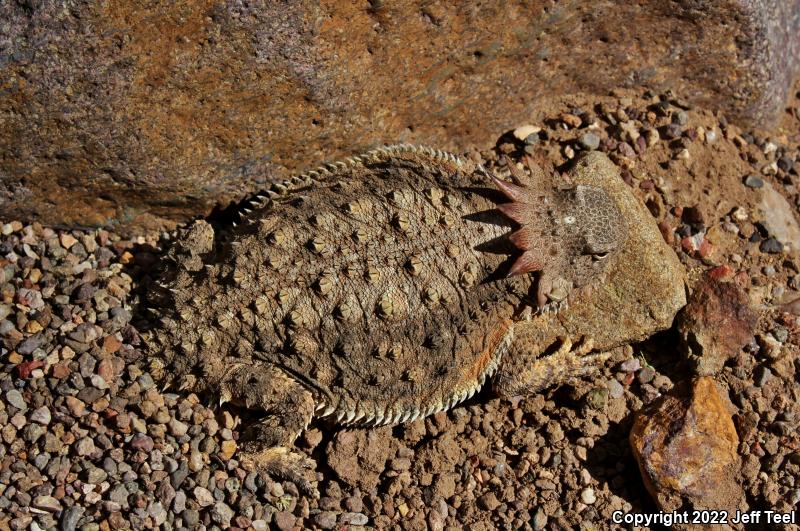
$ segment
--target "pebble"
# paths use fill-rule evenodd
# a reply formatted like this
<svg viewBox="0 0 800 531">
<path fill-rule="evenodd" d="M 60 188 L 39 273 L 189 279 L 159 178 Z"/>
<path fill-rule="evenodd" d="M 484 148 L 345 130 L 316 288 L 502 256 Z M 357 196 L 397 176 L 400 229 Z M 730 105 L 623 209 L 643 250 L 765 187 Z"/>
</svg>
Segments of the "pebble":
<svg viewBox="0 0 800 531">
<path fill-rule="evenodd" d="M 86 456 L 90 455 L 94 453 L 96 448 L 93 439 L 89 437 L 86 437 L 79 439 L 75 446 L 75 450 L 79 456 Z"/>
<path fill-rule="evenodd" d="M 531 143 L 527 141 L 530 136 L 535 135 L 542 130 L 540 129 L 542 128 L 531 125 L 526 125 L 516 128 L 513 132 L 513 136 L 518 140 L 522 142 Z"/>
<path fill-rule="evenodd" d="M 226 504 L 221 501 L 217 501 L 211 510 L 211 517 L 214 522 L 224 527 L 228 527 L 234 516 L 234 511 Z"/>
<path fill-rule="evenodd" d="M 332 511 L 322 511 L 314 517 L 314 523 L 322 529 L 331 529 L 336 526 L 337 518 L 337 514 Z"/>
<path fill-rule="evenodd" d="M 749 175 L 745 178 L 744 183 L 747 187 L 756 189 L 764 187 L 764 181 L 759 177 L 755 175 Z"/>
<path fill-rule="evenodd" d="M 775 237 L 771 237 L 764 240 L 762 240 L 759 247 L 762 252 L 773 254 L 777 254 L 783 252 L 783 246 Z"/>
<path fill-rule="evenodd" d="M 43 425 L 48 425 L 51 420 L 51 415 L 50 410 L 47 406 L 43 406 L 38 408 L 31 413 L 30 418 L 31 421 L 36 422 Z"/>
<path fill-rule="evenodd" d="M 548 518 L 545 512 L 539 507 L 534 513 L 533 522 L 533 528 L 537 531 L 543 530 L 547 526 Z"/>
<path fill-rule="evenodd" d="M 682 133 L 682 129 L 680 125 L 675 123 L 670 123 L 672 124 L 667 125 L 662 128 L 661 135 L 664 139 L 671 140 L 675 139 L 680 138 Z"/>
<path fill-rule="evenodd" d="M 214 503 L 214 497 L 212 493 L 207 489 L 203 487 L 199 486 L 195 487 L 193 491 L 195 500 L 201 507 L 209 506 Z"/>
<path fill-rule="evenodd" d="M 193 509 L 186 509 L 180 514 L 186 527 L 192 528 L 196 526 L 199 522 L 200 517 L 199 512 Z"/>
<path fill-rule="evenodd" d="M 54 497 L 47 495 L 40 495 L 33 499 L 33 507 L 38 509 L 47 511 L 52 512 L 57 512 L 62 510 L 62 506 Z"/>
<path fill-rule="evenodd" d="M 143 434 L 135 434 L 131 441 L 130 445 L 134 448 L 148 453 L 153 450 L 154 446 L 153 438 Z"/>
<path fill-rule="evenodd" d="M 6 392 L 6 399 L 9 404 L 19 410 L 23 411 L 27 410 L 27 405 L 23 398 L 21 393 L 16 389 L 12 389 Z"/>
<path fill-rule="evenodd" d="M 74 531 L 77 527 L 77 525 L 84 512 L 84 508 L 78 506 L 74 506 L 64 510 L 60 523 L 60 531 Z"/>
<path fill-rule="evenodd" d="M 673 123 L 677 124 L 681 126 L 685 126 L 688 122 L 688 114 L 685 110 L 680 110 L 672 116 Z"/>
<path fill-rule="evenodd" d="M 624 372 L 635 372 L 641 368 L 641 363 L 639 358 L 632 358 L 627 360 L 620 364 L 620 370 Z"/>
<path fill-rule="evenodd" d="M 187 432 L 189 427 L 188 425 L 172 417 L 169 422 L 169 430 L 172 435 L 176 437 L 180 437 L 184 436 Z"/>
<path fill-rule="evenodd" d="M 582 134 L 579 140 L 579 144 L 585 149 L 590 150 L 598 150 L 600 143 L 600 137 L 596 133 L 590 132 Z"/>
<path fill-rule="evenodd" d="M 620 382 L 615 379 L 609 379 L 607 383 L 608 393 L 610 397 L 615 399 L 620 398 L 624 395 L 624 386 Z"/>
<path fill-rule="evenodd" d="M 341 524 L 346 525 L 363 526 L 367 524 L 369 520 L 365 514 L 353 512 L 347 512 L 342 514 L 339 520 Z"/>
<path fill-rule="evenodd" d="M 593 488 L 589 487 L 582 490 L 580 495 L 582 502 L 588 505 L 593 505 L 596 501 L 596 497 L 595 492 Z"/>
<path fill-rule="evenodd" d="M 496 496 L 493 492 L 488 492 L 478 498 L 477 502 L 479 507 L 485 510 L 489 511 L 493 511 L 499 507 L 500 503 Z"/>
<path fill-rule="evenodd" d="M 762 387 L 769 381 L 772 376 L 772 371 L 767 367 L 762 365 L 757 368 L 754 373 L 754 383 L 756 387 Z"/>
<path fill-rule="evenodd" d="M 273 519 L 276 527 L 282 531 L 292 531 L 294 527 L 296 521 L 296 517 L 289 512 L 285 511 L 279 511 L 274 514 Z"/>
</svg>

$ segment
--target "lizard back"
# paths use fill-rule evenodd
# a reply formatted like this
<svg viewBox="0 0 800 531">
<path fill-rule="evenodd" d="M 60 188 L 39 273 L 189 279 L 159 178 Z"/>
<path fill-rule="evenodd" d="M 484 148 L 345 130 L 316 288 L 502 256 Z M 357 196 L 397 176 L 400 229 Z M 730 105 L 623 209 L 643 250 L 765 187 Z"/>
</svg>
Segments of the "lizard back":
<svg viewBox="0 0 800 531">
<path fill-rule="evenodd" d="M 389 146 L 286 182 L 246 212 L 242 223 L 211 244 L 206 237 L 200 252 L 188 251 L 187 267 L 177 268 L 163 326 L 152 338 L 174 376 L 191 376 L 198 390 L 213 387 L 231 364 L 273 364 L 313 391 L 319 416 L 333 416 L 342 423 L 391 424 L 446 409 L 472 395 L 495 369 L 513 336 L 513 320 L 531 286 L 530 275 L 505 278 L 510 253 L 493 251 L 514 223 L 494 209 L 492 180 L 472 162 L 434 150 L 407 146 Z"/>
</svg>

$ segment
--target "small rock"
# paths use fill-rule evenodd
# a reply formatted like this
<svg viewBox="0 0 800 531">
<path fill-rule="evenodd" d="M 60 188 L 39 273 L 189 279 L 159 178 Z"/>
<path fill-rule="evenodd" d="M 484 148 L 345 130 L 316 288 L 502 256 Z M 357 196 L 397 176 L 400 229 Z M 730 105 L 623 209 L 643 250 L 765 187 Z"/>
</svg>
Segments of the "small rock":
<svg viewBox="0 0 800 531">
<path fill-rule="evenodd" d="M 560 117 L 561 121 L 570 127 L 575 128 L 580 127 L 582 122 L 581 118 L 573 114 L 569 113 L 562 113 Z"/>
<path fill-rule="evenodd" d="M 6 399 L 9 404 L 14 407 L 22 411 L 27 410 L 27 405 L 22 396 L 19 390 L 15 389 L 10 389 L 6 394 Z"/>
<path fill-rule="evenodd" d="M 783 246 L 775 237 L 771 237 L 761 241 L 759 248 L 760 248 L 761 252 L 773 254 L 777 254 L 783 252 Z"/>
<path fill-rule="evenodd" d="M 62 515 L 60 523 L 60 531 L 74 531 L 76 528 L 78 523 L 84 512 L 84 508 L 80 507 L 76 505 L 65 510 Z"/>
<path fill-rule="evenodd" d="M 34 498 L 33 502 L 33 506 L 38 509 L 43 510 L 50 512 L 57 512 L 62 510 L 62 507 L 58 500 L 51 496 L 47 495 L 41 495 Z"/>
<path fill-rule="evenodd" d="M 188 429 L 188 425 L 174 418 L 171 418 L 168 424 L 169 430 L 172 435 L 176 437 L 181 437 L 187 433 Z"/>
<path fill-rule="evenodd" d="M 193 528 L 198 524 L 200 517 L 199 512 L 193 509 L 186 509 L 180 514 L 186 527 Z"/>
<path fill-rule="evenodd" d="M 533 526 L 534 530 L 539 531 L 543 530 L 547 526 L 548 518 L 545 512 L 539 507 L 534 514 L 533 522 Z"/>
<path fill-rule="evenodd" d="M 758 387 L 762 387 L 768 382 L 772 375 L 771 370 L 767 367 L 762 365 L 757 368 L 754 372 L 754 384 Z"/>
<path fill-rule="evenodd" d="M 685 126 L 688 122 L 688 114 L 683 109 L 672 115 L 672 121 L 677 124 L 681 126 Z"/>
<path fill-rule="evenodd" d="M 488 492 L 477 499 L 478 506 L 483 509 L 489 511 L 493 511 L 499 507 L 500 503 L 496 496 L 493 492 Z"/>
<path fill-rule="evenodd" d="M 38 408 L 31 413 L 30 418 L 31 422 L 36 422 L 43 425 L 48 425 L 51 420 L 51 412 L 47 406 L 43 406 Z"/>
<path fill-rule="evenodd" d="M 528 138 L 532 135 L 536 134 L 541 131 L 540 127 L 530 125 L 527 125 L 516 128 L 513 132 L 513 136 L 518 140 L 522 142 L 526 142 Z"/>
<path fill-rule="evenodd" d="M 296 520 L 296 517 L 291 513 L 287 511 L 279 511 L 274 514 L 273 519 L 276 526 L 282 531 L 293 531 Z"/>
<path fill-rule="evenodd" d="M 61 246 L 68 250 L 76 243 L 79 241 L 76 238 L 67 233 L 64 233 L 59 236 L 59 240 L 61 244 Z"/>
<path fill-rule="evenodd" d="M 620 364 L 620 370 L 624 372 L 635 372 L 641 368 L 641 361 L 637 358 L 632 358 L 627 360 Z"/>
<path fill-rule="evenodd" d="M 85 403 L 81 400 L 73 396 L 67 396 L 65 400 L 66 405 L 72 416 L 76 417 L 80 417 L 84 413 L 85 409 Z"/>
<path fill-rule="evenodd" d="M 781 193 L 774 189 L 769 183 L 765 183 L 762 195 L 762 200 L 758 208 L 762 212 L 764 223 L 770 235 L 785 247 L 790 246 L 793 251 L 797 251 L 798 242 L 800 242 L 800 225 L 794 215 L 795 210 Z M 784 249 L 777 250 L 777 245 L 771 244 L 772 251 L 764 252 L 780 252 Z"/>
<path fill-rule="evenodd" d="M 713 273 L 701 279 L 686 306 L 681 311 L 676 319 L 681 341 L 681 349 L 684 354 L 693 364 L 696 373 L 700 375 L 713 375 L 721 371 L 725 362 L 738 353 L 741 348 L 751 340 L 757 323 L 757 316 L 750 306 L 750 299 L 746 292 L 735 283 L 714 280 Z"/>
<path fill-rule="evenodd" d="M 75 450 L 79 456 L 87 456 L 95 452 L 96 448 L 93 439 L 89 437 L 84 437 L 77 441 L 75 445 Z"/>
<path fill-rule="evenodd" d="M 339 520 L 341 524 L 345 525 L 362 526 L 366 525 L 369 520 L 367 516 L 362 513 L 351 512 L 347 512 L 342 514 Z"/>
<path fill-rule="evenodd" d="M 154 443 L 152 438 L 146 435 L 142 434 L 135 434 L 130 443 L 133 448 L 141 450 L 148 453 L 152 451 L 154 447 Z"/>
<path fill-rule="evenodd" d="M 661 131 L 661 136 L 666 139 L 671 140 L 676 139 L 681 137 L 682 131 L 682 127 L 678 124 L 673 123 L 663 127 Z"/>
<path fill-rule="evenodd" d="M 237 448 L 237 444 L 235 440 L 226 440 L 221 443 L 221 453 L 225 459 L 231 459 L 235 452 Z"/>
<path fill-rule="evenodd" d="M 584 504 L 590 505 L 594 504 L 596 500 L 595 492 L 593 488 L 589 487 L 582 490 L 580 495 L 582 500 Z"/>
<path fill-rule="evenodd" d="M 193 492 L 196 500 L 198 504 L 202 507 L 206 507 L 212 505 L 214 502 L 214 497 L 212 493 L 207 489 L 199 486 L 194 488 Z"/>
<path fill-rule="evenodd" d="M 637 376 L 638 381 L 642 384 L 645 384 L 651 382 L 655 376 L 655 370 L 650 366 L 644 366 L 640 371 Z"/>
<path fill-rule="evenodd" d="M 224 527 L 228 527 L 234 515 L 234 511 L 229 506 L 219 500 L 214 505 L 210 512 L 212 520 Z"/>
<path fill-rule="evenodd" d="M 749 175 L 745 178 L 744 183 L 747 187 L 756 189 L 764 187 L 764 181 L 756 175 Z"/>
<path fill-rule="evenodd" d="M 331 511 L 322 511 L 314 517 L 314 522 L 322 529 L 331 529 L 335 527 L 337 520 L 337 516 L 335 512 Z"/>
<path fill-rule="evenodd" d="M 596 133 L 590 132 L 582 134 L 579 140 L 579 144 L 585 149 L 590 150 L 598 150 L 600 143 L 600 137 Z"/>
<path fill-rule="evenodd" d="M 624 386 L 620 382 L 615 379 L 609 379 L 607 383 L 608 393 L 610 397 L 615 399 L 620 398 L 624 395 Z"/>
</svg>

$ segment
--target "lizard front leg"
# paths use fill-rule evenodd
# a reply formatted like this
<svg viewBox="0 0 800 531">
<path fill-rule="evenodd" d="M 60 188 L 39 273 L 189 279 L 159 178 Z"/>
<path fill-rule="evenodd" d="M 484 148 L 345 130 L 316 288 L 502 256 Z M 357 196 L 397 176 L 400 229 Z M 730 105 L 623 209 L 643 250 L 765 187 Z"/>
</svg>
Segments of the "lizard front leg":
<svg viewBox="0 0 800 531">
<path fill-rule="evenodd" d="M 523 322 L 516 325 L 514 339 L 501 364 L 501 368 L 494 380 L 494 389 L 500 396 L 508 397 L 531 394 L 592 372 L 600 365 L 610 358 L 610 353 L 604 352 L 592 353 L 593 343 L 590 338 L 585 338 L 575 347 L 570 338 L 564 337 L 559 338 L 560 343 L 554 352 L 546 354 L 550 345 L 542 342 L 546 340 L 528 323 Z"/>
<path fill-rule="evenodd" d="M 302 490 L 311 495 L 316 496 L 314 465 L 312 460 L 290 448 L 297 437 L 307 426 L 313 416 L 314 402 L 311 392 L 279 369 L 271 364 L 261 364 L 253 366 L 237 365 L 230 369 L 221 386 L 222 398 L 252 409 L 262 410 L 266 415 L 262 419 L 247 428 L 243 435 L 243 442 L 238 453 L 239 460 L 246 466 L 263 470 L 273 477 L 280 477 L 292 481 Z"/>
</svg>

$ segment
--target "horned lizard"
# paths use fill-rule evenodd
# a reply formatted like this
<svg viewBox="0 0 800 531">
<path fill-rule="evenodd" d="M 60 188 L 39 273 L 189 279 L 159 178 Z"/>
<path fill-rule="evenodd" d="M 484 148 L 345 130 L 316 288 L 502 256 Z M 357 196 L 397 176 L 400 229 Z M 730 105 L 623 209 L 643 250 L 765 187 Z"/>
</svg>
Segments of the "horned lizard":
<svg viewBox="0 0 800 531">
<path fill-rule="evenodd" d="M 580 161 L 569 177 L 509 163 L 510 179 L 491 175 L 474 161 L 429 148 L 395 144 L 291 178 L 256 196 L 237 226 L 217 232 L 205 221 L 196 221 L 168 254 L 171 262 L 155 298 L 162 324 L 145 336 L 154 375 L 194 392 L 212 391 L 224 400 L 263 412 L 263 418 L 246 430 L 238 456 L 242 461 L 290 479 L 313 493 L 313 462 L 292 449 L 293 441 L 315 416 L 346 425 L 381 425 L 402 423 L 448 409 L 469 398 L 490 379 L 500 396 L 532 393 L 593 369 L 607 358 L 604 350 L 668 327 L 684 301 L 680 263 L 661 238 L 650 215 L 632 195 L 608 159 L 596 152 Z"/>
</svg>

